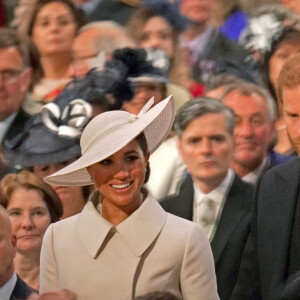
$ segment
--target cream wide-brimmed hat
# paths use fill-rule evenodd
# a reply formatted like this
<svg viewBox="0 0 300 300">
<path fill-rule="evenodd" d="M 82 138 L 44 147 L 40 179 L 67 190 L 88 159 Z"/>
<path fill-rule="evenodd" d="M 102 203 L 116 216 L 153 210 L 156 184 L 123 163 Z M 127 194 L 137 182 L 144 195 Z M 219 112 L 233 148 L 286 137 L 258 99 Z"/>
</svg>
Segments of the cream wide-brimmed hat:
<svg viewBox="0 0 300 300">
<path fill-rule="evenodd" d="M 173 96 L 170 96 L 153 107 L 149 109 L 154 102 L 153 98 L 148 101 L 137 116 L 124 111 L 113 111 L 105 112 L 97 116 L 88 123 L 81 136 L 80 143 L 82 156 L 74 162 L 50 176 L 43 178 L 47 183 L 57 185 L 72 185 L 81 186 L 93 184 L 90 176 L 85 167 L 90 166 L 109 157 L 124 147 L 142 132 L 144 133 L 146 138 L 149 152 L 153 153 L 167 137 L 172 127 L 175 115 L 175 106 Z"/>
</svg>

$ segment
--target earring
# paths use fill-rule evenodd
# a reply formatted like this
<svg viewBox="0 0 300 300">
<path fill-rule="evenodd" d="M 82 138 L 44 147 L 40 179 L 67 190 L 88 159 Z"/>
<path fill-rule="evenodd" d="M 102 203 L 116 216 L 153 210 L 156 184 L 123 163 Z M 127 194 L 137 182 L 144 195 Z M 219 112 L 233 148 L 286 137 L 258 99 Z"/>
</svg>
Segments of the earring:
<svg viewBox="0 0 300 300">
<path fill-rule="evenodd" d="M 94 183 L 94 180 L 92 176 L 90 176 L 91 181 Z"/>
</svg>

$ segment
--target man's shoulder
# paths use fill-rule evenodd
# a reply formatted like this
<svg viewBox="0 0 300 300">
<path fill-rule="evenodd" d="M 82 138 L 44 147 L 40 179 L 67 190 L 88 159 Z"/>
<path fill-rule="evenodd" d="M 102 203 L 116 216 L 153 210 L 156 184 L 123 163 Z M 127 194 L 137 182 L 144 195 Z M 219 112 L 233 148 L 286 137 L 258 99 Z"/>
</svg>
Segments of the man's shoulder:
<svg viewBox="0 0 300 300">
<path fill-rule="evenodd" d="M 163 208 L 171 206 L 174 206 L 174 204 L 179 202 L 183 200 L 183 198 L 185 199 L 190 198 L 193 194 L 193 181 L 190 175 L 188 174 L 181 182 L 177 191 L 175 194 L 167 196 L 163 198 L 159 201 L 161 205 Z"/>
<path fill-rule="evenodd" d="M 231 187 L 228 193 L 228 194 L 227 198 L 231 198 L 231 200 L 237 203 L 243 207 L 244 207 L 244 209 L 248 210 L 251 208 L 253 199 L 254 191 L 254 187 L 253 185 L 243 181 L 236 173 Z"/>
<path fill-rule="evenodd" d="M 280 164 L 269 169 L 268 169 L 262 177 L 262 181 L 264 180 L 278 176 L 288 179 L 293 179 L 295 178 L 295 174 L 299 172 L 300 170 L 300 158 L 296 158 L 285 163 Z"/>
<path fill-rule="evenodd" d="M 252 194 L 254 190 L 254 185 L 244 181 L 236 174 L 235 174 L 233 182 L 231 188 L 231 190 L 234 189 L 238 191 L 239 193 L 248 194 Z"/>
</svg>

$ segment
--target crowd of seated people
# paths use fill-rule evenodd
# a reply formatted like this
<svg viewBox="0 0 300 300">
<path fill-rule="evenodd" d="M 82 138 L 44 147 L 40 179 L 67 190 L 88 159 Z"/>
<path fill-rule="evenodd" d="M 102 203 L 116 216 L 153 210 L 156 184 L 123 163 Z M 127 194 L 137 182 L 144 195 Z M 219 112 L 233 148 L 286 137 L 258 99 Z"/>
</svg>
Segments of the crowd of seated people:
<svg viewBox="0 0 300 300">
<path fill-rule="evenodd" d="M 300 0 L 34 0 L 0 1 L 0 299 L 48 300 L 101 299 L 121 300 L 138 299 L 169 300 L 232 299 L 287 300 L 299 299 L 300 259 L 299 145 L 300 139 L 300 62 Z M 91 279 L 82 280 L 89 272 Z"/>
</svg>

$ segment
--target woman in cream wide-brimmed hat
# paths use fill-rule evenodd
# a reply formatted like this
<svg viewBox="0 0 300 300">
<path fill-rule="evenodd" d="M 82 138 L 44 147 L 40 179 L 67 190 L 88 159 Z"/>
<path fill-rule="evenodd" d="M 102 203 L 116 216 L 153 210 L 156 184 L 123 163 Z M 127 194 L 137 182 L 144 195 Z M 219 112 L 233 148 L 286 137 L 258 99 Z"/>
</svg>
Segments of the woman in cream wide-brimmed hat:
<svg viewBox="0 0 300 300">
<path fill-rule="evenodd" d="M 82 156 L 72 164 L 45 179 L 49 184 L 68 185 L 88 185 L 94 183 L 96 189 L 81 213 L 49 226 L 45 236 L 41 252 L 40 292 L 58 289 L 68 289 L 76 293 L 79 299 L 116 300 L 127 300 L 157 290 L 170 292 L 184 300 L 218 299 L 213 259 L 209 243 L 200 225 L 182 219 L 165 212 L 159 204 L 143 186 L 149 174 L 148 158 L 154 152 L 168 135 L 174 119 L 175 109 L 173 97 L 169 97 L 150 109 L 153 103 L 152 98 L 143 108 L 138 116 L 122 111 L 106 112 L 94 118 L 85 128 L 80 140 Z"/>
</svg>

